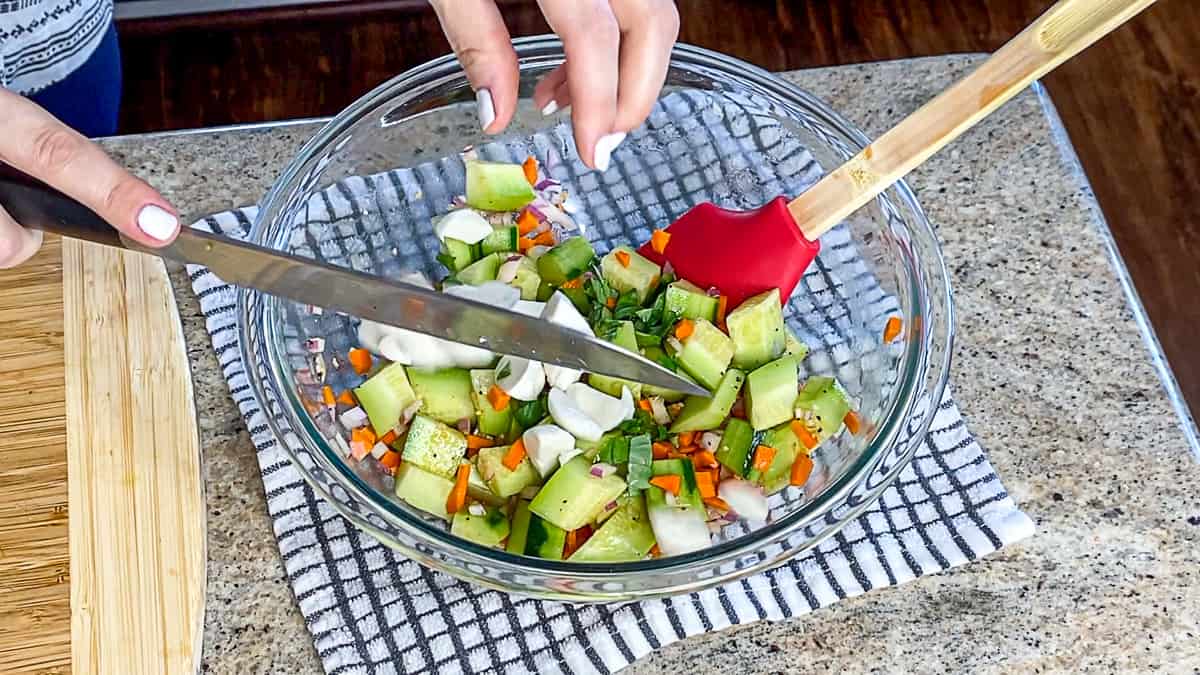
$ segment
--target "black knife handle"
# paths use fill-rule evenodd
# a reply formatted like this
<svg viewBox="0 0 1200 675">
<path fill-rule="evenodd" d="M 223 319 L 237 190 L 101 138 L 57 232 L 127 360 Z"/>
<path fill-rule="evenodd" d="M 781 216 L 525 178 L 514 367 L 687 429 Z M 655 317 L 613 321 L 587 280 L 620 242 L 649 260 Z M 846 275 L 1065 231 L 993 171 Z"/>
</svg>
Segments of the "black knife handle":
<svg viewBox="0 0 1200 675">
<path fill-rule="evenodd" d="M 43 182 L 7 164 L 0 162 L 0 204 L 20 225 L 67 237 L 120 248 L 126 247 L 118 230 L 86 206 Z"/>
</svg>

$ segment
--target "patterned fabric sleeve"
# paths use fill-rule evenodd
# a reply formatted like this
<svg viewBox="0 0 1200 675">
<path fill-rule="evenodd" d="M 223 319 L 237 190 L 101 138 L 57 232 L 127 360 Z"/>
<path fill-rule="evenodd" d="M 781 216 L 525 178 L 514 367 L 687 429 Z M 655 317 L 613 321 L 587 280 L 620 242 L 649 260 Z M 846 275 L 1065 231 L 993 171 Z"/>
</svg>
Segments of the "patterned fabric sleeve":
<svg viewBox="0 0 1200 675">
<path fill-rule="evenodd" d="M 33 94 L 64 79 L 87 61 L 103 39 L 113 17 L 113 0 L 0 0 L 0 86 L 23 95 Z"/>
</svg>

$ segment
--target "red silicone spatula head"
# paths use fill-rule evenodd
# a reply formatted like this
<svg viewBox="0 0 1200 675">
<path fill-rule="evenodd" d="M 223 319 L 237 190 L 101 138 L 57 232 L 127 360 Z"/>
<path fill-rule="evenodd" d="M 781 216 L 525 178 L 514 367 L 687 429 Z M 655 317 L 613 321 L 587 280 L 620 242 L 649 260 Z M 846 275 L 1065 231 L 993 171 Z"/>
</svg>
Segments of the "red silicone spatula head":
<svg viewBox="0 0 1200 675">
<path fill-rule="evenodd" d="M 638 252 L 659 264 L 669 260 L 677 275 L 703 288 L 715 287 L 728 298 L 727 305 L 731 310 L 747 298 L 777 287 L 785 302 L 808 266 L 819 252 L 819 241 L 808 241 L 797 227 L 787 207 L 788 201 L 780 196 L 754 211 L 730 211 L 708 203 L 697 205 L 667 228 L 670 237 L 661 255 L 648 242 Z"/>
</svg>

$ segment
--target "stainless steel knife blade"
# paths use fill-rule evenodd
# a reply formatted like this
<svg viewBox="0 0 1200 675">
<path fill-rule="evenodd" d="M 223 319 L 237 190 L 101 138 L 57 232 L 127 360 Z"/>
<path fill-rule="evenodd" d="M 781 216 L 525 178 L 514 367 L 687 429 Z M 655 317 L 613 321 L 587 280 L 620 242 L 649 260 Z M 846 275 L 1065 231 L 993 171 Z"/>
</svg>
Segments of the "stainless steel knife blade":
<svg viewBox="0 0 1200 675">
<path fill-rule="evenodd" d="M 208 267 L 223 281 L 304 303 L 500 353 L 648 384 L 694 395 L 710 396 L 708 391 L 652 361 L 609 342 L 536 318 L 399 281 L 376 276 L 185 227 L 173 244 L 163 249 L 146 249 L 127 239 L 126 247 Z"/>
</svg>

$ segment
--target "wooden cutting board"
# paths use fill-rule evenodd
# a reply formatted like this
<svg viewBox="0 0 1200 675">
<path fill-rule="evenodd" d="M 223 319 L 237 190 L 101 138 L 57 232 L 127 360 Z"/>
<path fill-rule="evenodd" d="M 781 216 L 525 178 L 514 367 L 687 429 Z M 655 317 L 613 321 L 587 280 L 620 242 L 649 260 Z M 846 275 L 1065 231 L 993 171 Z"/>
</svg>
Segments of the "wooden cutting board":
<svg viewBox="0 0 1200 675">
<path fill-rule="evenodd" d="M 188 358 L 172 290 L 161 260 L 47 236 L 46 246 L 31 263 L 0 273 L 0 512 L 0 673 L 194 673 L 200 660 L 205 572 L 204 506 L 199 449 Z"/>
</svg>

